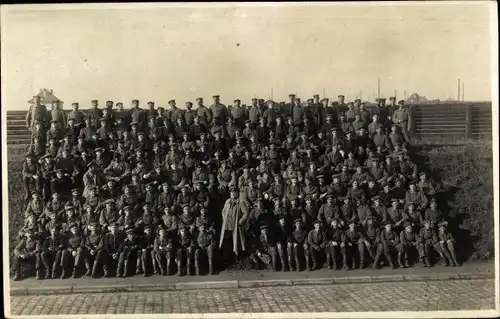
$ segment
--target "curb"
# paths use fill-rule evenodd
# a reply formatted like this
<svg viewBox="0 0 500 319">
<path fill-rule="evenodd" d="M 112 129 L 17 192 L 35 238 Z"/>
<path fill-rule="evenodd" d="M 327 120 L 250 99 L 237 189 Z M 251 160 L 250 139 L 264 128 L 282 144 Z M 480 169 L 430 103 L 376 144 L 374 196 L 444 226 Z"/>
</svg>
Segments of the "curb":
<svg viewBox="0 0 500 319">
<path fill-rule="evenodd" d="M 431 281 L 466 280 L 474 280 L 495 279 L 495 273 L 485 273 L 420 275 L 401 275 L 367 276 L 328 278 L 281 279 L 271 280 L 242 280 L 214 281 L 158 284 L 138 284 L 134 285 L 130 284 L 93 286 L 51 287 L 23 288 L 14 288 L 10 289 L 10 296 L 31 295 L 45 295 L 103 293 L 141 292 L 162 291 L 177 291 L 213 289 L 227 289 L 294 286 L 319 285 L 375 283 L 382 283 L 412 281 L 422 282 Z"/>
</svg>

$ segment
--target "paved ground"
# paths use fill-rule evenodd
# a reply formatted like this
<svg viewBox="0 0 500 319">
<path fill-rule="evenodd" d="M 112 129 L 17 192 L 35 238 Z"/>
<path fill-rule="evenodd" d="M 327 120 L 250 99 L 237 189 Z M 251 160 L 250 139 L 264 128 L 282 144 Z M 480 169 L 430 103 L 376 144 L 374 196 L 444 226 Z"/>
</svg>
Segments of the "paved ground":
<svg viewBox="0 0 500 319">
<path fill-rule="evenodd" d="M 494 279 L 482 280 L 437 281 L 423 282 L 354 284 L 292 287 L 276 287 L 181 291 L 171 292 L 77 294 L 42 296 L 11 296 L 11 311 L 13 315 L 99 314 L 178 313 L 277 312 L 341 312 L 364 311 L 426 311 L 449 310 L 485 310 L 494 308 Z"/>
<path fill-rule="evenodd" d="M 137 276 L 126 278 L 79 279 L 63 279 L 37 280 L 33 278 L 29 278 L 16 282 L 10 279 L 10 287 L 13 291 L 18 290 L 57 289 L 66 289 L 74 287 L 91 289 L 93 287 L 114 286 L 143 287 L 149 285 L 169 285 L 181 283 L 206 282 L 250 281 L 259 280 L 263 281 L 284 280 L 312 280 L 320 278 L 338 278 L 367 277 L 381 278 L 389 276 L 401 276 L 410 277 L 431 276 L 443 274 L 457 275 L 464 274 L 494 274 L 495 271 L 493 262 L 470 262 L 464 264 L 460 267 L 439 267 L 427 268 L 417 267 L 405 269 L 392 269 L 388 268 L 378 269 L 367 269 L 351 271 L 322 269 L 310 272 L 305 271 L 299 272 L 275 272 L 263 270 L 257 271 L 225 271 L 219 274 L 210 276 L 157 276 L 147 277 Z"/>
</svg>

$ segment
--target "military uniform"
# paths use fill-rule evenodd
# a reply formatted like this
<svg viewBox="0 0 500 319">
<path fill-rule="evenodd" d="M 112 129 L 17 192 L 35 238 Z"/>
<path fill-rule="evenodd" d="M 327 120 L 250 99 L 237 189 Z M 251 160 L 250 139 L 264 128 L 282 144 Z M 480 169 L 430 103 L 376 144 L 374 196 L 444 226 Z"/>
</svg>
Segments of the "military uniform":
<svg viewBox="0 0 500 319">
<path fill-rule="evenodd" d="M 14 249 L 14 254 L 13 269 L 15 273 L 14 280 L 19 280 L 22 276 L 22 268 L 23 264 L 27 263 L 32 264 L 34 260 L 37 280 L 40 278 L 39 272 L 40 268 L 40 254 L 42 249 L 40 241 L 38 238 L 34 238 L 34 233 L 28 230 L 29 235 L 26 235 L 26 237 L 21 239 Z"/>
<path fill-rule="evenodd" d="M 217 247 L 213 230 L 210 229 L 210 224 L 205 222 L 203 224 L 205 228 L 203 231 L 200 231 L 197 237 L 197 246 L 195 252 L 195 270 L 197 275 L 200 275 L 200 268 L 201 258 L 203 254 L 206 254 L 208 260 L 209 274 L 214 274 L 214 254 L 216 247 Z"/>
<path fill-rule="evenodd" d="M 309 252 L 313 263 L 312 269 L 309 267 L 309 263 L 305 266 L 309 270 L 313 270 L 317 268 L 317 265 L 319 254 L 324 251 L 327 246 L 327 240 L 326 233 L 320 229 L 318 230 L 314 229 L 309 232 L 308 237 Z M 320 222 L 316 220 L 315 225 Z"/>
</svg>

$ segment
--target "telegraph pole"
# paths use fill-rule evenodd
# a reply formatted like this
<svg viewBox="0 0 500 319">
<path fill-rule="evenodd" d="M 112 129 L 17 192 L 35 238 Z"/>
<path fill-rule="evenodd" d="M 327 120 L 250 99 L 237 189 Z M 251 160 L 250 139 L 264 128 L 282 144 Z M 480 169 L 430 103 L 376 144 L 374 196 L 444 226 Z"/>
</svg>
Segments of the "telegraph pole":
<svg viewBox="0 0 500 319">
<path fill-rule="evenodd" d="M 461 90 L 460 83 L 460 78 L 458 78 L 458 90 L 457 101 L 460 101 L 460 88 Z"/>
<path fill-rule="evenodd" d="M 378 88 L 378 92 L 377 96 L 380 100 L 380 78 L 378 78 L 378 84 L 377 82 L 378 86 L 377 85 Z"/>
<path fill-rule="evenodd" d="M 461 92 L 462 96 L 462 102 L 464 102 L 464 84 L 462 81 L 462 88 Z"/>
</svg>

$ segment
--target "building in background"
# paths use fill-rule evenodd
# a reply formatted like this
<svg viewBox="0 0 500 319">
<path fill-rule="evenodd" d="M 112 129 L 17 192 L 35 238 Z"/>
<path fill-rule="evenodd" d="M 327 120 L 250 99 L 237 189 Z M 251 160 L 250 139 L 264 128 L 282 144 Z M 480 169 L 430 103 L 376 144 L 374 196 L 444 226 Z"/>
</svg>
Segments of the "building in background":
<svg viewBox="0 0 500 319">
<path fill-rule="evenodd" d="M 35 95 L 41 97 L 41 104 L 48 106 L 50 105 L 52 109 L 56 101 L 59 101 L 61 109 L 63 109 L 63 101 L 62 101 L 54 95 L 53 90 L 49 90 L 45 88 L 41 89 L 40 89 L 39 93 Z M 34 104 L 34 97 L 28 101 L 26 102 L 30 104 L 30 106 Z"/>
</svg>

